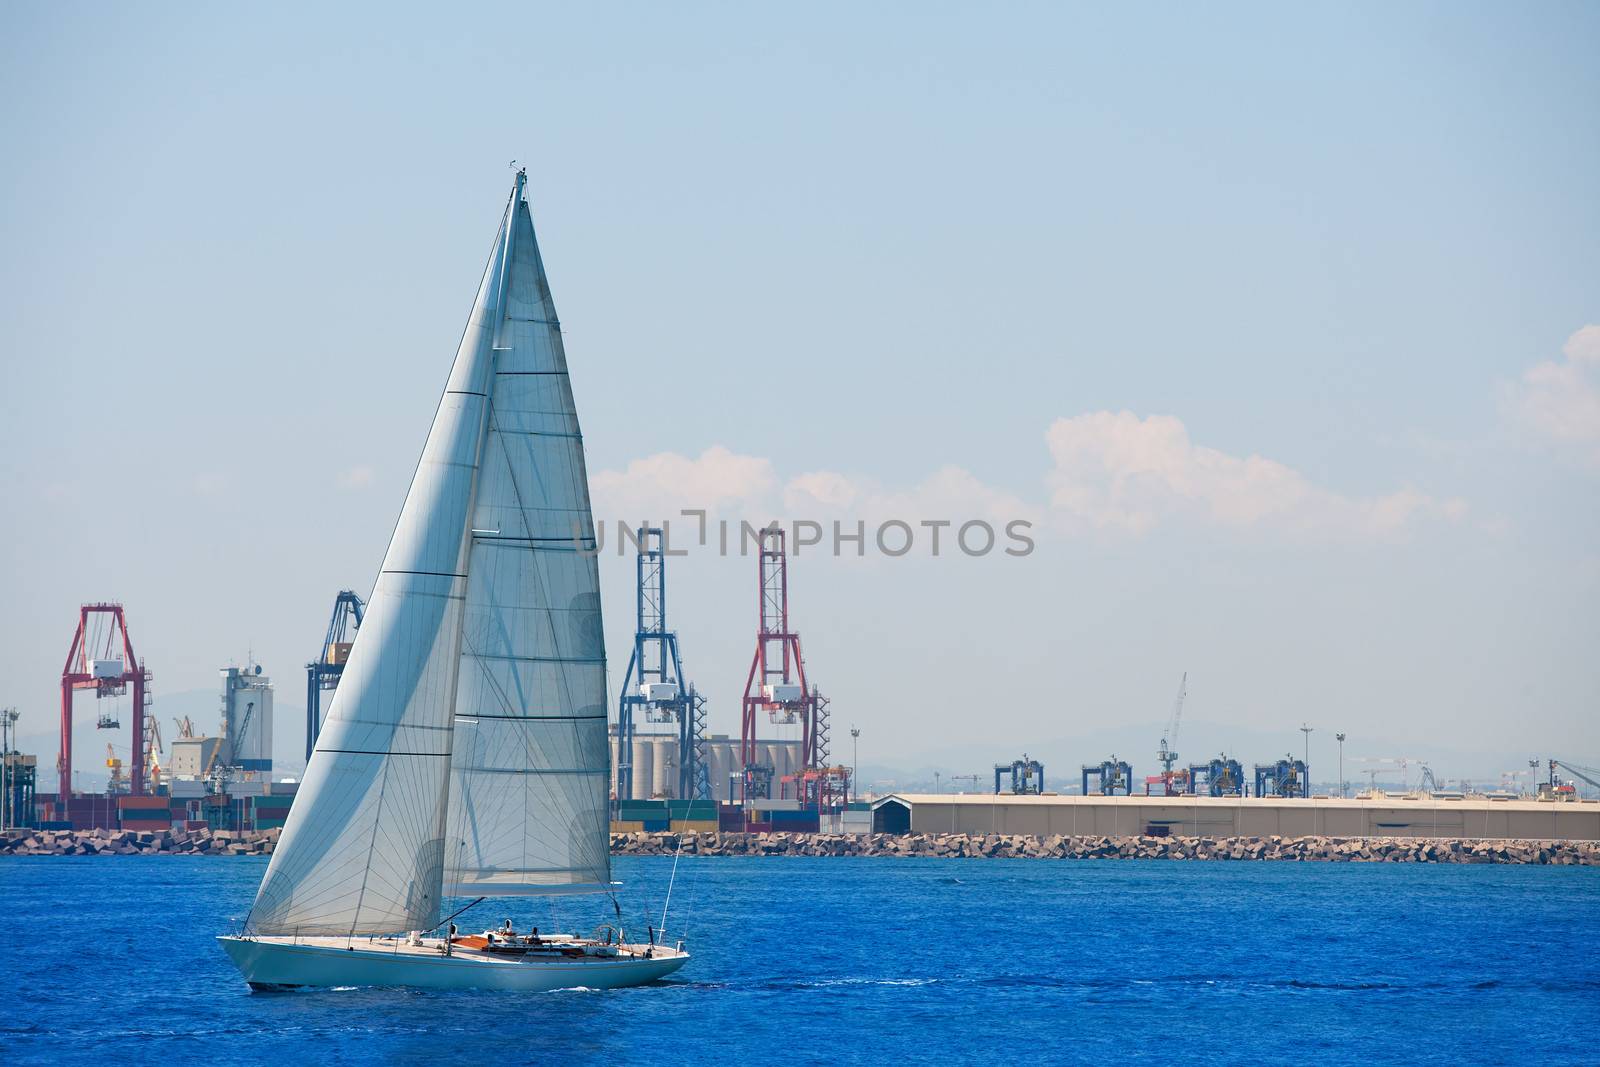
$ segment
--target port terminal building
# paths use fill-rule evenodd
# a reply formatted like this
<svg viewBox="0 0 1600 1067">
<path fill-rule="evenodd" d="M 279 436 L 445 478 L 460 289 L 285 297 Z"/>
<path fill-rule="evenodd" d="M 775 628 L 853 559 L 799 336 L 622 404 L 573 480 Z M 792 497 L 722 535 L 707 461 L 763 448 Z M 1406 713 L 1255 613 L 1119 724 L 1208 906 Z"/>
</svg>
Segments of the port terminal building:
<svg viewBox="0 0 1600 1067">
<path fill-rule="evenodd" d="M 1377 795 L 1358 798 L 1317 797 L 1291 799 L 1194 796 L 1015 795 L 894 793 L 878 798 L 873 805 L 873 831 L 888 832 L 1090 836 L 1285 837 L 1406 837 L 1565 840 L 1600 841 L 1600 801 L 1505 798 L 1479 796 Z"/>
</svg>

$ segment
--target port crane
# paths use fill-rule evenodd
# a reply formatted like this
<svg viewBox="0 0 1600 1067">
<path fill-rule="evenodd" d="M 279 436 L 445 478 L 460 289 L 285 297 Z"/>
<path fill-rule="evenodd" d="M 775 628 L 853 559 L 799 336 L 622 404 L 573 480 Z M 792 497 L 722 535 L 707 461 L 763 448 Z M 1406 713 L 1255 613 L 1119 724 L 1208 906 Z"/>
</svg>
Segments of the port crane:
<svg viewBox="0 0 1600 1067">
<path fill-rule="evenodd" d="M 758 626 L 755 649 L 742 698 L 740 762 L 743 780 L 742 799 L 769 798 L 775 769 L 761 760 L 756 726 L 759 712 L 764 710 L 771 724 L 799 725 L 802 736 L 795 785 L 803 807 L 827 808 L 841 802 L 848 791 L 848 768 L 828 766 L 830 702 L 813 683 L 809 685 L 798 633 L 790 627 L 785 529 L 775 523 L 758 532 Z"/>
<path fill-rule="evenodd" d="M 1186 685 L 1187 675 L 1184 671 L 1168 725 L 1161 738 L 1158 759 L 1163 768 L 1161 776 L 1165 795 L 1173 795 L 1174 774 L 1173 767 L 1179 757 L 1176 745 L 1181 724 L 1181 716 L 1186 695 Z"/>
<path fill-rule="evenodd" d="M 1549 785 L 1552 790 L 1557 789 L 1559 784 L 1556 774 L 1557 767 L 1596 788 L 1600 788 L 1600 770 L 1593 768 L 1577 766 L 1558 759 L 1549 759 L 1548 764 L 1550 777 Z"/>
<path fill-rule="evenodd" d="M 146 766 L 152 739 L 147 726 L 151 701 L 149 691 L 152 674 L 134 653 L 122 604 L 110 603 L 87 603 L 80 606 L 77 624 L 60 678 L 60 748 L 57 762 L 59 807 L 64 814 L 70 807 L 72 779 L 72 729 L 73 697 L 77 690 L 92 690 L 97 700 L 122 696 L 132 687 L 129 793 L 136 796 L 147 795 Z M 96 725 L 100 728 L 114 728 L 120 725 L 119 715 L 98 713 Z"/>
<path fill-rule="evenodd" d="M 222 793 L 224 777 L 228 767 L 218 767 L 219 759 L 226 745 L 229 749 L 230 764 L 235 754 L 240 751 L 251 721 L 255 705 L 255 701 L 248 701 L 246 705 L 245 713 L 240 722 L 237 737 L 230 739 L 227 734 L 227 716 L 224 714 L 222 734 L 212 753 L 204 772 L 203 777 L 212 793 Z M 245 777 L 253 777 L 253 772 L 247 772 Z"/>
<path fill-rule="evenodd" d="M 317 660 L 307 664 L 306 733 L 306 759 L 309 764 L 322 721 L 321 712 L 324 692 L 334 690 L 338 685 L 356 634 L 361 626 L 365 604 L 353 590 L 341 590 L 337 595 L 331 618 Z"/>
<path fill-rule="evenodd" d="M 108 743 L 106 747 L 107 753 L 106 765 L 109 772 L 107 790 L 107 795 L 117 795 L 125 792 L 126 780 L 123 775 L 123 761 L 117 757 L 112 744 Z"/>
<path fill-rule="evenodd" d="M 674 795 L 682 799 L 711 799 L 706 733 L 706 699 L 684 677 L 677 634 L 667 626 L 666 557 L 671 554 L 666 527 L 639 527 L 633 539 L 636 547 L 636 627 L 634 644 L 619 697 L 617 724 L 617 754 L 612 788 L 619 803 L 635 795 L 633 756 L 635 716 L 642 713 L 647 724 L 674 724 L 677 736 Z M 651 782 L 640 782 L 638 791 L 648 798 Z"/>
</svg>

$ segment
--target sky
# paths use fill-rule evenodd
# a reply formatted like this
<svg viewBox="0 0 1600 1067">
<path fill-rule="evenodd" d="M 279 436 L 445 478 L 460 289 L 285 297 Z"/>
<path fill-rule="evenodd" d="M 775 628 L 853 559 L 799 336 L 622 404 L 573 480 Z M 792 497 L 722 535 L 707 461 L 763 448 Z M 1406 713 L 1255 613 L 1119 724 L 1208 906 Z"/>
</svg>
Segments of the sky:
<svg viewBox="0 0 1600 1067">
<path fill-rule="evenodd" d="M 209 715 L 219 666 L 253 656 L 278 683 L 280 761 L 301 750 L 295 710 L 337 589 L 370 589 L 473 297 L 517 161 L 529 169 L 529 197 L 563 327 L 599 521 L 631 525 L 695 508 L 732 521 L 907 522 L 916 538 L 906 556 L 804 549 L 791 563 L 791 605 L 810 676 L 832 699 L 836 757 L 858 725 L 861 762 L 982 773 L 1027 751 L 1058 767 L 1101 760 L 1113 736 L 1144 775 L 1187 671 L 1182 752 L 1266 760 L 1306 744 L 1324 767 L 1342 731 L 1349 759 L 1430 758 L 1438 775 L 1492 776 L 1542 756 L 1600 765 L 1600 537 L 1600 9 L 1577 3 L 1102 8 L 1062 5 L 496 5 L 63 6 L 0 6 L 0 359 L 0 496 L 8 519 L 0 575 L 0 696 L 45 764 L 54 764 L 58 681 L 80 601 L 123 601 L 168 735 L 176 714 Z M 734 733 L 755 630 L 755 560 L 713 549 L 671 561 L 671 620 L 716 732 Z M 607 551 L 601 571 L 613 686 L 620 685 L 633 630 L 632 560 Z M 949 531 L 977 519 L 1003 532 L 992 553 L 951 551 Z M 93 765 L 106 741 L 81 698 L 76 738 Z M 1026 522 L 1032 552 L 1005 555 L 1010 521 Z M 936 558 L 921 522 L 953 522 Z"/>
</svg>

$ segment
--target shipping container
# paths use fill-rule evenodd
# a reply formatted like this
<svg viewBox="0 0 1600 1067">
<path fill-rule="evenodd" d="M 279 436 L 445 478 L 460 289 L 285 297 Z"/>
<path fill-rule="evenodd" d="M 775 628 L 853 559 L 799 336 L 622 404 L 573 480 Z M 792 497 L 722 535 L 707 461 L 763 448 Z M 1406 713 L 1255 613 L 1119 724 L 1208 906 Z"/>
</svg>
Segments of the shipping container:
<svg viewBox="0 0 1600 1067">
<path fill-rule="evenodd" d="M 125 819 L 121 823 L 121 829 L 131 831 L 162 831 L 171 829 L 171 820 L 166 818 L 156 819 Z"/>
<path fill-rule="evenodd" d="M 610 824 L 610 832 L 615 833 L 629 833 L 642 832 L 644 828 L 643 822 L 636 820 L 613 820 Z"/>
<path fill-rule="evenodd" d="M 671 824 L 671 829 L 676 832 L 714 832 L 720 829 L 718 819 L 693 819 L 691 820 L 674 820 Z"/>
<path fill-rule="evenodd" d="M 675 799 L 667 801 L 668 810 L 674 813 L 685 811 L 693 811 L 706 810 L 715 811 L 718 805 L 716 801 L 704 799 Z"/>
<path fill-rule="evenodd" d="M 658 819 L 649 819 L 643 820 L 642 824 L 644 832 L 664 832 L 668 831 L 670 825 L 669 820 L 663 818 Z"/>
</svg>

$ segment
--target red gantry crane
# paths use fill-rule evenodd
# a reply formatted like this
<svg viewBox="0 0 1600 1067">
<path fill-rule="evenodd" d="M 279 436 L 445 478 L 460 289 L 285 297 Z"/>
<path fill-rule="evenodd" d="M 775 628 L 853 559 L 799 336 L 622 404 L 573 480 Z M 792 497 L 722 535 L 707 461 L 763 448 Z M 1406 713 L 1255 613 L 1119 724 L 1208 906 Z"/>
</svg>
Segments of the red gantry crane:
<svg viewBox="0 0 1600 1067">
<path fill-rule="evenodd" d="M 97 700 L 122 695 L 132 686 L 131 746 L 128 791 L 135 796 L 146 795 L 145 768 L 152 760 L 155 741 L 154 720 L 148 714 L 150 672 L 135 658 L 122 605 L 111 603 L 82 604 L 79 619 L 61 677 L 60 753 L 57 764 L 61 811 L 69 809 L 72 787 L 72 717 L 74 693 L 78 690 L 94 690 Z M 105 729 L 121 726 L 114 716 L 103 712 L 97 716 L 97 727 Z"/>
<path fill-rule="evenodd" d="M 828 748 L 828 702 L 815 687 L 808 687 L 798 634 L 789 629 L 785 531 L 777 524 L 759 531 L 759 623 L 756 646 L 742 702 L 741 751 L 744 800 L 771 797 L 774 768 L 762 762 L 758 747 L 756 722 L 758 710 L 766 709 L 771 724 L 800 724 L 801 740 L 797 777 L 804 792 L 815 792 L 819 787 L 832 794 L 839 786 L 835 779 L 840 769 L 823 767 Z M 820 774 L 829 781 L 817 780 Z"/>
</svg>

